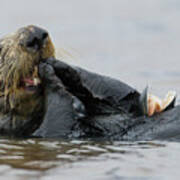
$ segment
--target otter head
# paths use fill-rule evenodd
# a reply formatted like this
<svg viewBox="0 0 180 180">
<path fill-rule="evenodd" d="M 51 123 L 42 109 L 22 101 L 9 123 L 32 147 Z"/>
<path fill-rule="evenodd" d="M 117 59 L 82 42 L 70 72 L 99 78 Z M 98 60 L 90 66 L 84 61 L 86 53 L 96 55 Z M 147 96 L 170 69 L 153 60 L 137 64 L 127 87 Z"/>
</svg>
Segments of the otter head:
<svg viewBox="0 0 180 180">
<path fill-rule="evenodd" d="M 18 119 L 25 118 L 32 115 L 37 108 L 41 102 L 40 98 L 41 96 L 38 91 L 40 83 L 40 80 L 38 76 L 38 65 L 42 59 L 54 57 L 55 50 L 47 31 L 41 28 L 31 25 L 26 27 L 22 28 L 15 32 L 1 39 L 0 40 L 0 100 L 0 109 L 8 112 L 12 112 L 16 113 L 16 120 L 18 115 Z"/>
</svg>

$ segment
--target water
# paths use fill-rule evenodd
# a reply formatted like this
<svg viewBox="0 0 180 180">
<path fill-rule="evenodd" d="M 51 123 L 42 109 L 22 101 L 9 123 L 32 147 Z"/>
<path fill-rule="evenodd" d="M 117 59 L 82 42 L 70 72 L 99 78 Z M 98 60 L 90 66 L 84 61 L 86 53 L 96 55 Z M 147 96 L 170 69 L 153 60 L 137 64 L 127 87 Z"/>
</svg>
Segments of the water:
<svg viewBox="0 0 180 180">
<path fill-rule="evenodd" d="M 0 36 L 4 35 L 28 24 L 33 24 L 41 26 L 45 28 L 49 31 L 57 50 L 57 57 L 62 59 L 72 64 L 78 65 L 84 68 L 120 79 L 126 82 L 141 91 L 148 83 L 150 91 L 162 97 L 170 89 L 174 89 L 180 95 L 180 73 L 179 69 L 180 63 L 180 53 L 179 49 L 180 45 L 180 2 L 177 0 L 153 0 L 149 1 L 139 0 L 113 0 L 109 1 L 99 0 L 68 0 L 50 0 L 34 0 L 28 1 L 20 0 L 16 1 L 4 0 L 0 0 L 1 5 L 0 18 L 1 25 L 0 32 Z M 65 179 L 69 180 L 84 179 L 90 180 L 99 179 L 141 180 L 172 179 L 179 180 L 180 154 L 180 143 L 158 142 L 101 142 L 79 141 L 64 142 L 60 140 L 43 140 L 32 139 L 26 140 L 0 139 L 0 179 L 24 180 L 39 179 Z"/>
<path fill-rule="evenodd" d="M 9 179 L 38 179 L 69 179 L 67 180 L 75 179 L 75 180 L 87 178 L 88 179 L 139 179 L 168 179 L 169 177 L 174 178 L 179 177 L 180 173 L 178 167 L 180 158 L 179 145 L 178 143 L 155 142 L 105 142 L 79 141 L 74 141 L 46 140 L 28 139 L 30 140 L 14 140 L 2 139 L 0 141 L 1 145 L 0 154 L 0 161 L 1 167 L 0 169 L 1 177 L 6 177 Z"/>
</svg>

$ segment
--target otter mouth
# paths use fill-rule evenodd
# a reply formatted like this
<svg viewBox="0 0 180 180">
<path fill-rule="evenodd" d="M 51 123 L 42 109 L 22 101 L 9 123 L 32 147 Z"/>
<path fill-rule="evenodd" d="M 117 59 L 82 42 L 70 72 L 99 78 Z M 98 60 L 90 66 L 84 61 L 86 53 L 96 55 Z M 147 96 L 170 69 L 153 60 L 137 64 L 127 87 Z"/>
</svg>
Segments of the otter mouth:
<svg viewBox="0 0 180 180">
<path fill-rule="evenodd" d="M 39 87 L 41 83 L 41 81 L 38 75 L 38 68 L 39 67 L 35 66 L 32 74 L 31 75 L 31 76 L 24 78 L 21 79 L 21 82 L 20 87 L 26 91 L 29 92 L 35 92 Z"/>
<path fill-rule="evenodd" d="M 23 79 L 24 84 L 23 89 L 24 87 L 24 90 L 33 92 L 37 90 L 37 88 L 39 88 L 40 83 L 40 79 L 38 78 L 33 78 L 35 79 L 29 78 L 25 78 L 27 79 Z"/>
</svg>

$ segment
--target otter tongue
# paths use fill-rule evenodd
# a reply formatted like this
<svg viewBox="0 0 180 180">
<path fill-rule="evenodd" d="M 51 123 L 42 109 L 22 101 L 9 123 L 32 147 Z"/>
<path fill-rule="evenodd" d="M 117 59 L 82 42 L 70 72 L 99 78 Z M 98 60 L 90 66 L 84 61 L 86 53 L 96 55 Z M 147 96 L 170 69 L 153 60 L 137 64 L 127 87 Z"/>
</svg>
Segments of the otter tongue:
<svg viewBox="0 0 180 180">
<path fill-rule="evenodd" d="M 34 80 L 26 78 L 25 77 L 24 81 L 27 85 L 32 86 L 34 86 Z"/>
</svg>

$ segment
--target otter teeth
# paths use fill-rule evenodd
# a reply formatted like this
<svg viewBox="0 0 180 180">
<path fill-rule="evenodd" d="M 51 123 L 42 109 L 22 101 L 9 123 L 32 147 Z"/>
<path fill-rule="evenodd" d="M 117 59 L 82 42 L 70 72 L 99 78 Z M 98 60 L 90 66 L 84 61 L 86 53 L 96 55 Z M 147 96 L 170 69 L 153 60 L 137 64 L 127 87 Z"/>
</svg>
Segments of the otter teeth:
<svg viewBox="0 0 180 180">
<path fill-rule="evenodd" d="M 39 78 L 34 78 L 34 85 L 36 86 L 40 84 L 41 82 Z"/>
<path fill-rule="evenodd" d="M 35 78 L 31 79 L 26 79 L 24 80 L 26 88 L 27 87 L 32 86 L 36 86 L 40 84 L 41 82 L 39 78 Z"/>
</svg>

